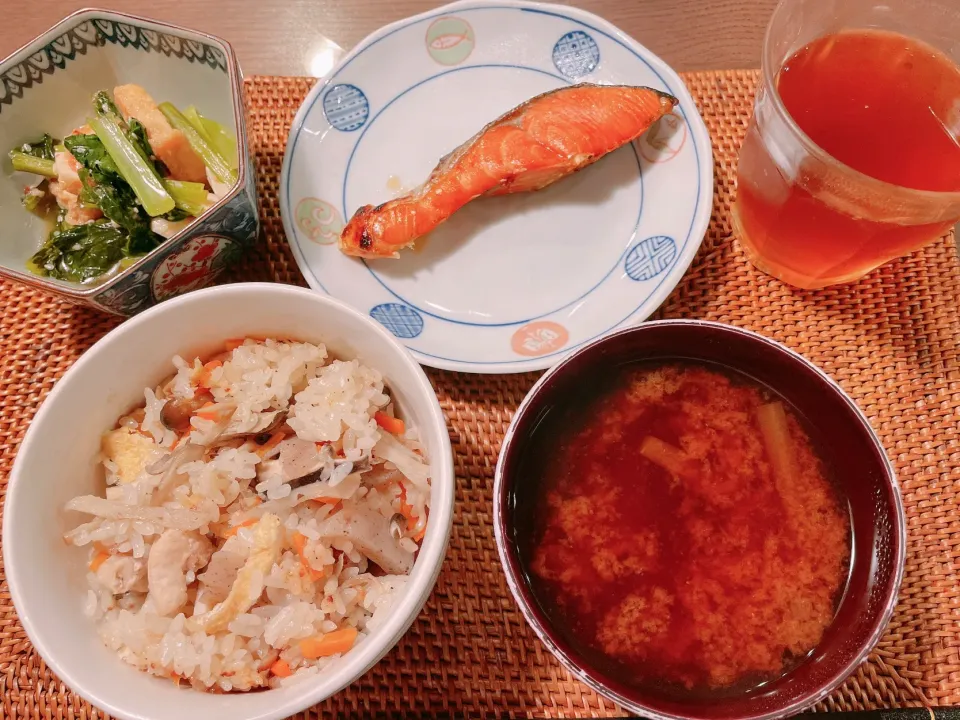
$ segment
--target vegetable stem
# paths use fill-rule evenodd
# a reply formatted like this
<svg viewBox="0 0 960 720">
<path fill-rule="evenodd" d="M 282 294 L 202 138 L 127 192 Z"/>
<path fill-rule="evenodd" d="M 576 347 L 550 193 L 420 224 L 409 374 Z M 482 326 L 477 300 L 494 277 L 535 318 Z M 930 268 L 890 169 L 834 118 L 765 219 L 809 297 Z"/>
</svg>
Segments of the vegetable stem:
<svg viewBox="0 0 960 720">
<path fill-rule="evenodd" d="M 14 170 L 18 171 L 27 172 L 51 178 L 57 177 L 57 173 L 54 167 L 54 161 L 37 157 L 18 151 L 11 151 L 9 154 Z"/>
<path fill-rule="evenodd" d="M 174 129 L 181 131 L 194 151 L 220 182 L 232 186 L 237 180 L 236 175 L 224 159 L 204 138 L 180 111 L 168 101 L 159 105 L 160 110 Z"/>
<path fill-rule="evenodd" d="M 695 459 L 690 457 L 680 449 L 653 436 L 646 436 L 641 444 L 640 454 L 652 462 L 666 470 L 673 475 L 687 479 L 695 479 L 700 471 L 699 464 Z"/>
<path fill-rule="evenodd" d="M 773 467 L 776 483 L 782 487 L 794 483 L 797 475 L 796 461 L 792 446 L 787 418 L 782 403 L 775 401 L 759 407 L 757 411 L 758 422 L 769 459 Z"/>
<path fill-rule="evenodd" d="M 216 150 L 213 146 L 211 139 L 202 122 L 198 112 L 194 106 L 188 106 L 182 111 L 182 115 L 204 140 L 206 142 L 211 145 L 212 149 Z"/>
<path fill-rule="evenodd" d="M 237 143 L 231 134 L 219 123 L 209 119 L 198 113 L 202 125 L 216 150 L 227 162 L 230 167 L 235 171 L 239 168 L 239 156 Z"/>
<path fill-rule="evenodd" d="M 176 207 L 194 217 L 199 217 L 209 206 L 207 188 L 201 183 L 163 179 L 161 183 L 165 189 L 175 201 Z"/>
<path fill-rule="evenodd" d="M 129 184 L 146 211 L 152 218 L 174 210 L 175 201 L 164 188 L 159 178 L 126 136 L 120 124 L 119 116 L 114 116 L 108 112 L 90 119 L 88 123 L 102 143 L 125 181 Z M 102 112 L 103 105 L 97 111 Z"/>
<path fill-rule="evenodd" d="M 220 156 L 233 171 L 237 170 L 239 165 L 238 158 L 238 149 L 235 141 L 222 125 L 201 115 L 194 106 L 189 106 L 181 112 L 191 125 L 196 129 L 198 133 Z"/>
</svg>

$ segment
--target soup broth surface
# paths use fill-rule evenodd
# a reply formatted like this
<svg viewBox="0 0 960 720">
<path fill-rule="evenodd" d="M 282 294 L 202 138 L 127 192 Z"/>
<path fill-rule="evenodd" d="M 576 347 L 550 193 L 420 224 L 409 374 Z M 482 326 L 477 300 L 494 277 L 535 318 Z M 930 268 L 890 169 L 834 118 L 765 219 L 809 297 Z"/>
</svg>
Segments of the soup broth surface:
<svg viewBox="0 0 960 720">
<path fill-rule="evenodd" d="M 517 499 L 520 552 L 538 602 L 567 640 L 598 669 L 628 685 L 648 685 L 712 694 L 762 684 L 786 672 L 816 646 L 832 619 L 847 578 L 850 542 L 849 514 L 802 421 L 786 402 L 752 379 L 704 364 L 633 365 L 550 413 L 536 431 L 531 453 L 524 459 L 525 496 Z"/>
</svg>

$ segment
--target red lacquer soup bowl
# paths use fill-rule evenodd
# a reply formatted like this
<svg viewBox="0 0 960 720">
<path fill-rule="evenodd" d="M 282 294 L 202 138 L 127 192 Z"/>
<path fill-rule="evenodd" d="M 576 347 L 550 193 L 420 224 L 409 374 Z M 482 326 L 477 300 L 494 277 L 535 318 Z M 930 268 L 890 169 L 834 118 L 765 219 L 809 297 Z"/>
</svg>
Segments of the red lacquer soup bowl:
<svg viewBox="0 0 960 720">
<path fill-rule="evenodd" d="M 494 525 L 499 554 L 512 592 L 529 624 L 547 647 L 574 676 L 627 710 L 652 718 L 680 718 L 698 720 L 768 719 L 793 715 L 825 697 L 856 669 L 879 640 L 894 610 L 903 570 L 905 547 L 904 512 L 894 473 L 878 438 L 855 403 L 826 374 L 788 348 L 752 332 L 719 323 L 675 320 L 646 323 L 611 334 L 573 353 L 541 378 L 520 406 L 508 430 L 496 471 L 494 491 Z M 609 665 L 577 637 L 571 623 L 559 622 L 528 567 L 532 510 L 544 499 L 536 490 L 550 418 L 600 379 L 617 375 L 626 366 L 663 362 L 704 365 L 743 377 L 784 401 L 806 429 L 848 515 L 851 533 L 849 570 L 837 596 L 836 611 L 819 642 L 803 657 L 793 659 L 785 673 L 756 682 L 736 685 L 719 692 L 687 692 L 653 678 L 610 672 Z"/>
</svg>

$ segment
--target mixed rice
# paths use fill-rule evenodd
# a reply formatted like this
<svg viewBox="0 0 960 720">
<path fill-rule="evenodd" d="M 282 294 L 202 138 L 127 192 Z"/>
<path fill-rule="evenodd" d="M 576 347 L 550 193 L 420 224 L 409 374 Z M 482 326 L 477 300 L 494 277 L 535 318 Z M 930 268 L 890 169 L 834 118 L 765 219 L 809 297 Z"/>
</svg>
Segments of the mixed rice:
<svg viewBox="0 0 960 720">
<path fill-rule="evenodd" d="M 101 458 L 106 476 L 106 495 L 73 498 L 66 507 L 94 517 L 65 535 L 70 544 L 90 547 L 86 613 L 96 621 L 103 642 L 127 662 L 150 673 L 204 690 L 222 692 L 274 687 L 316 674 L 359 643 L 388 616 L 395 598 L 402 592 L 427 526 L 430 470 L 415 431 L 398 418 L 381 373 L 354 360 L 330 360 L 323 345 L 284 341 L 229 341 L 224 352 L 209 361 L 173 359 L 177 374 L 155 389 L 145 388 L 145 405 L 120 418 L 117 427 L 103 436 Z"/>
</svg>

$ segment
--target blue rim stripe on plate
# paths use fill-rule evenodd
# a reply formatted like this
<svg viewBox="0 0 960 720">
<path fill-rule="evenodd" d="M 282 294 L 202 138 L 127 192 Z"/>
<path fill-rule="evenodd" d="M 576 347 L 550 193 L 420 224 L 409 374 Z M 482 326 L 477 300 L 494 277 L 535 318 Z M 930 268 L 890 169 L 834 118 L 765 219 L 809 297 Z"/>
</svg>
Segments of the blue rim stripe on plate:
<svg viewBox="0 0 960 720">
<path fill-rule="evenodd" d="M 493 367 L 497 366 L 530 365 L 533 359 L 538 364 L 547 359 L 568 353 L 624 324 L 640 311 L 652 298 L 671 274 L 665 273 L 643 301 L 621 319 L 594 335 L 534 359 L 528 358 L 513 360 L 490 360 L 476 361 L 445 357 L 420 350 L 410 345 L 406 346 L 415 354 L 449 363 Z M 347 60 L 318 88 L 307 106 L 301 108 L 296 126 L 292 128 L 289 155 L 291 160 L 302 131 L 304 122 L 323 93 L 352 62 L 385 39 L 401 31 L 452 13 L 449 8 L 441 8 L 438 12 L 422 16 L 413 21 L 399 26 L 372 41 Z M 642 63 L 657 77 L 668 92 L 675 94 L 674 90 L 657 69 L 650 64 L 640 53 L 619 37 L 590 23 L 555 11 L 538 8 L 507 6 L 481 6 L 460 8 L 455 12 L 464 13 L 492 10 L 506 10 L 546 15 L 567 21 L 591 30 L 607 38 L 626 50 Z M 701 209 L 701 183 L 702 161 L 694 127 L 680 107 L 678 107 L 691 135 L 696 167 L 701 171 L 696 174 L 697 184 L 696 201 L 684 239 L 677 251 L 677 257 L 682 257 L 687 248 Z M 297 250 L 312 278 L 323 291 L 328 292 L 305 261 L 294 231 L 293 239 L 297 246 Z M 285 186 L 285 197 L 284 207 L 289 215 L 291 174 L 288 170 Z"/>
</svg>

